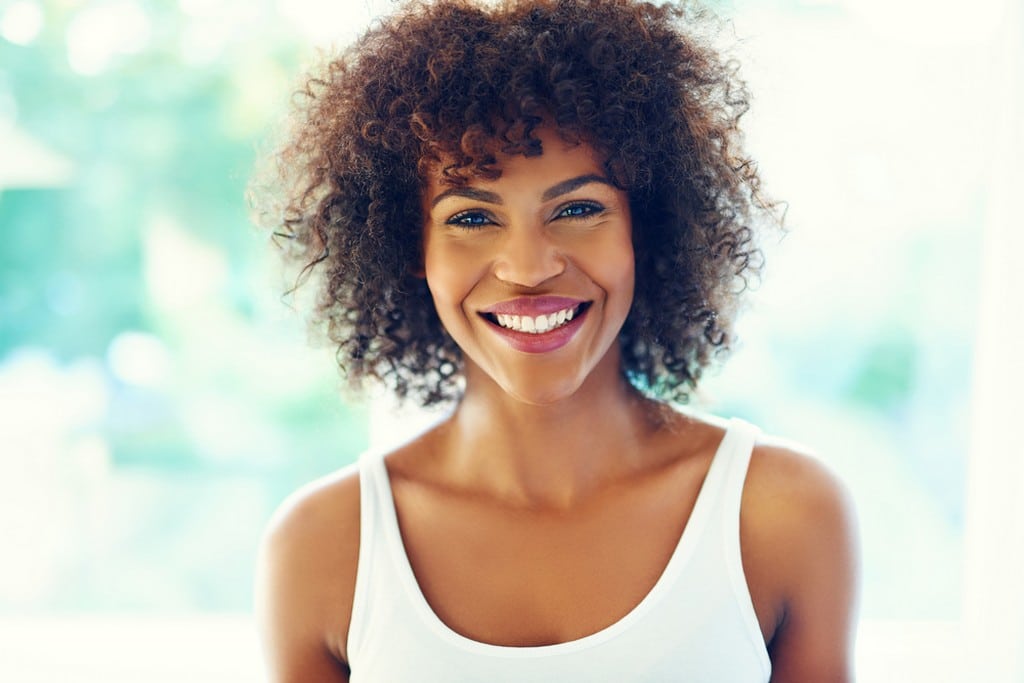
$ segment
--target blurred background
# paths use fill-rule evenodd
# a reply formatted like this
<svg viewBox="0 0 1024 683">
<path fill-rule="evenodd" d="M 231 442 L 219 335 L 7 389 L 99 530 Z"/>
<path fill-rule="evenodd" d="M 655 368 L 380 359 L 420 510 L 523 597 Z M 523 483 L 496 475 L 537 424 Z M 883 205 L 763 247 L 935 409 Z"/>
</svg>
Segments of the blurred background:
<svg viewBox="0 0 1024 683">
<path fill-rule="evenodd" d="M 0 679 L 6 681 L 259 681 L 259 652 L 250 622 L 252 571 L 260 532 L 280 500 L 301 484 L 350 462 L 372 441 L 400 433 L 386 408 L 345 403 L 330 350 L 309 346 L 302 311 L 281 295 L 290 285 L 265 234 L 250 226 L 244 190 L 256 159 L 317 50 L 343 44 L 391 3 L 384 0 L 0 0 Z M 1023 24 L 1018 0 L 979 0 L 971 5 L 873 0 L 736 0 L 715 3 L 754 95 L 747 140 L 771 194 L 789 202 L 786 237 L 765 242 L 769 268 L 740 325 L 741 347 L 695 398 L 697 408 L 748 419 L 812 447 L 847 480 L 859 505 L 864 559 L 862 681 L 954 680 L 954 645 L 979 637 L 993 557 L 1020 567 L 1024 513 L 1011 502 L 1024 493 L 1023 453 L 1009 435 L 1022 367 L 1008 340 L 1019 332 L 1021 285 L 1009 258 L 1022 248 L 1012 205 L 1019 188 Z M 1024 680 L 1024 664 L 1012 652 L 999 664 L 1001 680 Z"/>
</svg>

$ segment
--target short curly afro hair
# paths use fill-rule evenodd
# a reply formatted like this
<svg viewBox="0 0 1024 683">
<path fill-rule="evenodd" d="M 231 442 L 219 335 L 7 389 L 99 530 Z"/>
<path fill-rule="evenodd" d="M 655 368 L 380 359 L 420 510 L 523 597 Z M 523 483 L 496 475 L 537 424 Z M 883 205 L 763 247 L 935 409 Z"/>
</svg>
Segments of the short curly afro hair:
<svg viewBox="0 0 1024 683">
<path fill-rule="evenodd" d="M 421 199 L 427 171 L 442 163 L 447 183 L 500 176 L 496 153 L 541 155 L 536 127 L 553 124 L 566 141 L 589 143 L 604 158 L 607 174 L 630 198 L 636 259 L 635 299 L 620 335 L 623 374 L 642 392 L 657 399 L 685 402 L 706 367 L 730 345 L 737 298 L 763 261 L 754 239 L 757 225 L 776 222 L 776 204 L 762 198 L 757 168 L 743 152 L 739 120 L 748 108 L 749 95 L 732 62 L 722 58 L 709 41 L 710 18 L 700 7 L 621 0 L 512 0 L 487 4 L 467 0 L 409 1 L 396 13 L 377 22 L 349 48 L 314 71 L 299 93 L 289 135 L 274 157 L 275 180 L 256 191 L 257 203 L 277 201 L 270 222 L 306 275 L 317 274 L 318 294 L 314 322 L 324 324 L 341 369 L 354 389 L 381 382 L 402 400 L 412 399 L 424 406 L 458 399 L 463 391 L 462 354 L 439 320 L 420 269 L 423 221 Z"/>
</svg>

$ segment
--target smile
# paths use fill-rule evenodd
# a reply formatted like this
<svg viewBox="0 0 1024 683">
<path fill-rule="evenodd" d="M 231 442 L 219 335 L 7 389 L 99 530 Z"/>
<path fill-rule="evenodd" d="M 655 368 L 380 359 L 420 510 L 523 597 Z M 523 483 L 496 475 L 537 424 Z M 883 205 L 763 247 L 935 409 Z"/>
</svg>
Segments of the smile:
<svg viewBox="0 0 1024 683">
<path fill-rule="evenodd" d="M 578 307 L 569 307 L 550 314 L 534 316 L 497 314 L 494 317 L 498 325 L 508 329 L 534 334 L 539 334 L 559 328 L 572 320 Z"/>
<path fill-rule="evenodd" d="M 498 305 L 487 311 L 480 312 L 481 317 L 492 325 L 493 329 L 516 350 L 529 353 L 541 353 L 556 350 L 569 342 L 578 331 L 592 302 L 559 297 L 538 298 L 532 299 L 523 299 Z"/>
</svg>

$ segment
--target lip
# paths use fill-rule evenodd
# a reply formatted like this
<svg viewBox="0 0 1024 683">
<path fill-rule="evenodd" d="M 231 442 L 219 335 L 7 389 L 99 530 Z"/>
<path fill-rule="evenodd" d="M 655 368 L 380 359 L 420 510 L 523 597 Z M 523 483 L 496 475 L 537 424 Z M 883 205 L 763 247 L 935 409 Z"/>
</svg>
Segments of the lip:
<svg viewBox="0 0 1024 683">
<path fill-rule="evenodd" d="M 493 314 L 514 315 L 535 317 L 541 315 L 548 315 L 570 308 L 577 308 L 587 300 L 560 296 L 545 295 L 532 297 L 520 297 L 495 304 L 479 312 L 483 314 Z"/>
<path fill-rule="evenodd" d="M 528 353 L 548 353 L 559 349 L 568 344 L 580 329 L 588 314 L 591 306 L 584 306 L 581 311 L 574 316 L 572 320 L 562 326 L 546 332 L 538 333 L 530 333 L 518 331 L 503 327 L 482 314 L 481 317 L 492 330 L 501 337 L 510 346 L 517 351 Z M 574 305 L 578 306 L 587 302 L 562 298 L 560 307 L 545 311 L 538 309 L 525 309 L 539 311 L 533 315 L 549 314 Z M 495 310 L 491 308 L 486 313 L 517 315 L 532 315 L 529 313 L 505 313 L 509 309 Z M 557 297 L 545 297 L 553 300 Z"/>
</svg>

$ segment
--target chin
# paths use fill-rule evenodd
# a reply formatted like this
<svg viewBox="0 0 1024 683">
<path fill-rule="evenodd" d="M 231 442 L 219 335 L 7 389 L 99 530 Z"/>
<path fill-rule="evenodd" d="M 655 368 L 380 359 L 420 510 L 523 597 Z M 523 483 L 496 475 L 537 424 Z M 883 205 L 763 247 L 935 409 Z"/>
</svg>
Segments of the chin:
<svg viewBox="0 0 1024 683">
<path fill-rule="evenodd" d="M 528 405 L 541 407 L 553 405 L 573 397 L 580 391 L 583 382 L 568 380 L 563 382 L 549 382 L 524 385 L 524 383 L 504 384 L 501 388 L 506 394 L 515 400 Z"/>
</svg>

